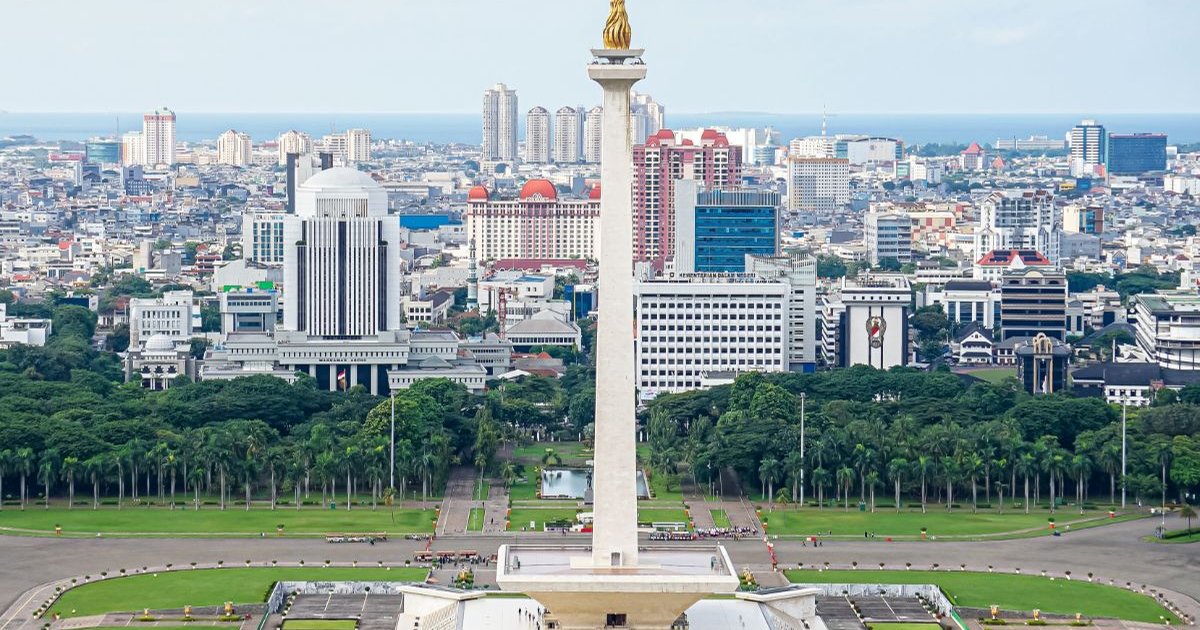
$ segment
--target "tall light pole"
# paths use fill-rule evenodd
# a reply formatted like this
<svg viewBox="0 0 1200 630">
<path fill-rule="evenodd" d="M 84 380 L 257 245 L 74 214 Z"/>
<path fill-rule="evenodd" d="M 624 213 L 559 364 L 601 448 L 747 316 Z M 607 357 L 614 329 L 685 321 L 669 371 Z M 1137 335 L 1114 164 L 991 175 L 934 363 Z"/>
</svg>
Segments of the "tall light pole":
<svg viewBox="0 0 1200 630">
<path fill-rule="evenodd" d="M 394 392 L 389 392 L 391 404 L 390 439 L 390 487 L 394 492 L 395 486 L 395 401 Z"/>
<path fill-rule="evenodd" d="M 1122 418 L 1121 441 L 1121 507 L 1124 511 L 1126 507 L 1126 491 L 1127 441 L 1126 443 L 1127 435 L 1126 431 L 1127 423 L 1127 408 L 1128 396 L 1122 396 Z"/>
<path fill-rule="evenodd" d="M 799 395 L 801 404 L 800 452 L 801 461 L 800 476 L 800 507 L 804 507 L 805 503 L 805 468 L 806 464 L 805 457 L 805 426 L 806 422 L 805 409 L 806 393 L 802 391 Z"/>
</svg>

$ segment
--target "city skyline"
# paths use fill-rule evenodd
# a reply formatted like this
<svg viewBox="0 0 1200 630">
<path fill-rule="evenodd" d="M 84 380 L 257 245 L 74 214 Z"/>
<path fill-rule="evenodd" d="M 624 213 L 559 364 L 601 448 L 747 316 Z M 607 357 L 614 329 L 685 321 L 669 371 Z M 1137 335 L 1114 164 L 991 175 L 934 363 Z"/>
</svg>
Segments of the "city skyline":
<svg viewBox="0 0 1200 630">
<path fill-rule="evenodd" d="M 51 112 L 138 111 L 163 102 L 180 112 L 211 113 L 256 112 L 467 113 L 477 109 L 479 88 L 501 81 L 521 90 L 525 104 L 586 103 L 589 87 L 569 71 L 580 59 L 541 53 L 600 41 L 593 25 L 608 11 L 605 1 L 581 3 L 582 20 L 562 20 L 534 37 L 522 36 L 543 22 L 528 15 L 551 6 L 543 0 L 518 0 L 506 3 L 458 0 L 452 4 L 360 2 L 355 6 L 371 19 L 353 20 L 314 0 L 289 3 L 269 0 L 242 7 L 226 0 L 207 4 L 203 14 L 183 6 L 156 6 L 134 0 L 123 13 L 75 2 L 75 20 L 60 19 L 61 3 L 8 7 L 15 23 L 56 24 L 53 33 L 36 28 L 18 29 L 0 44 L 0 53 L 15 58 L 34 47 L 42 52 L 38 64 L 10 64 L 0 71 L 5 84 L 31 85 L 54 73 L 72 76 L 79 88 L 70 94 L 16 89 L 0 100 L 0 112 Z M 733 76 L 750 89 L 716 91 L 697 89 L 704 77 L 691 72 L 649 76 L 644 89 L 676 112 L 865 113 L 1182 113 L 1200 111 L 1200 87 L 1173 79 L 1200 50 L 1186 30 L 1200 14 L 1200 4 L 1170 0 L 1145 6 L 1116 2 L 1006 3 L 1002 6 L 953 3 L 946 0 L 794 2 L 763 0 L 739 9 L 745 20 L 731 29 L 725 2 L 702 0 L 689 3 L 685 14 L 674 3 L 643 1 L 638 4 L 639 19 L 633 40 L 661 42 L 647 60 L 681 69 L 719 37 L 734 49 L 764 41 L 762 63 L 745 63 L 745 55 L 710 56 L 704 75 Z M 145 47 L 162 53 L 137 61 L 146 75 L 160 77 L 151 85 L 112 80 L 110 73 L 80 73 L 78 59 L 103 47 L 103 33 L 131 29 L 143 34 Z M 265 54 L 297 62 L 271 65 L 276 87 L 267 90 L 260 74 L 246 71 L 245 59 Z M 356 90 L 305 89 L 316 76 L 339 76 Z M 401 65 L 402 82 L 390 81 L 378 71 L 400 59 L 439 60 Z M 511 33 L 505 55 L 482 49 L 495 31 Z M 1174 85 L 1169 100 L 1141 88 L 1154 82 Z M 1022 82 L 1040 96 L 1029 100 L 1029 90 L 991 90 L 987 86 Z M 1105 38 L 1103 53 L 1095 51 L 1094 35 L 1120 29 L 1122 37 Z M 903 91 L 908 95 L 903 101 L 878 96 Z M 355 42 L 353 48 L 336 44 L 342 35 Z M 1065 58 L 1077 60 L 1067 71 L 1057 62 Z M 203 47 L 216 36 L 222 47 Z M 313 38 L 284 36 L 309 31 Z M 1095 70 L 1089 70 L 1089 54 L 1096 58 Z"/>
</svg>

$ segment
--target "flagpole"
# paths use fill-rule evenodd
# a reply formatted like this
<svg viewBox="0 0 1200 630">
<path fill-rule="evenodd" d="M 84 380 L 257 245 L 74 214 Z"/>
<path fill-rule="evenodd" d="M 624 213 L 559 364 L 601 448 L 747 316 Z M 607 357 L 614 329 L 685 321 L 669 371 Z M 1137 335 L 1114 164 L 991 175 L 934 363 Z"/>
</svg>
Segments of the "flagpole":
<svg viewBox="0 0 1200 630">
<path fill-rule="evenodd" d="M 395 403 L 394 392 L 389 392 L 389 396 L 391 401 L 391 412 L 390 467 L 390 487 L 394 492 L 395 486 Z"/>
</svg>

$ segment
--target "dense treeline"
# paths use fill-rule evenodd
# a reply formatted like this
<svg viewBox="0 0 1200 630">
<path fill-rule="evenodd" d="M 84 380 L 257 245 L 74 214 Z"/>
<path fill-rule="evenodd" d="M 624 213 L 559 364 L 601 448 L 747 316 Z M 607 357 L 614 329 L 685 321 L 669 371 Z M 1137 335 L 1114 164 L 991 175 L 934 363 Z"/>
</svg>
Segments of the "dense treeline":
<svg viewBox="0 0 1200 630">
<path fill-rule="evenodd" d="M 167 392 L 149 392 L 136 383 L 124 384 L 117 356 L 91 348 L 96 315 L 77 306 L 60 306 L 46 311 L 54 320 L 54 333 L 46 347 L 19 346 L 0 352 L 0 495 L 11 504 L 27 505 L 41 496 L 66 495 L 74 502 L 76 486 L 86 486 L 96 504 L 101 496 L 168 504 L 211 503 L 224 508 L 236 498 L 296 504 L 346 496 L 384 500 L 390 481 L 390 399 L 372 396 L 359 386 L 346 392 L 319 391 L 311 378 L 302 376 L 293 384 L 269 376 L 191 383 L 181 379 Z M 578 437 L 592 420 L 594 372 L 585 366 L 572 366 L 562 379 L 531 377 L 494 386 L 486 396 L 471 395 L 465 388 L 442 379 L 424 381 L 396 395 L 396 474 L 398 499 L 406 490 L 425 496 L 443 486 L 451 465 L 459 463 L 491 468 L 501 441 L 528 434 Z"/>
<path fill-rule="evenodd" d="M 948 372 L 927 373 L 904 368 L 884 372 L 861 366 L 843 370 L 814 374 L 742 374 L 732 386 L 660 397 L 648 406 L 645 416 L 655 464 L 663 470 L 682 470 L 702 484 L 712 483 L 720 468 L 735 469 L 745 485 L 755 484 L 768 501 L 798 501 L 803 470 L 806 500 L 844 505 L 861 500 L 874 510 L 877 490 L 882 490 L 898 508 L 906 497 L 926 510 L 933 503 L 948 509 L 958 503 L 1002 509 L 1016 498 L 1025 510 L 1046 499 L 1077 503 L 1119 501 L 1121 458 L 1120 410 L 1097 399 L 1060 395 L 1032 397 L 1021 391 L 1016 381 L 970 384 Z M 1192 386 L 1175 396 L 1164 396 L 1160 406 L 1130 411 L 1128 426 L 1128 489 L 1130 500 L 1150 504 L 1187 498 L 1200 484 L 1200 387 Z M 805 395 L 805 457 L 800 458 L 801 392 Z"/>
</svg>

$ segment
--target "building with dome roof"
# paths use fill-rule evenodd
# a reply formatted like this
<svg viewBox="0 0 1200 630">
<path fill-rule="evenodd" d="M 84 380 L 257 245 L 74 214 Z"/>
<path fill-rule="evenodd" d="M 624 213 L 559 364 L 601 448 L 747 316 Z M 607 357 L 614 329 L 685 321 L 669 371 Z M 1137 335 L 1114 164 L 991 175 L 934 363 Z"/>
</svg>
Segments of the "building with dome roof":
<svg viewBox="0 0 1200 630">
<path fill-rule="evenodd" d="M 520 259 L 574 259 L 595 260 L 599 256 L 597 235 L 600 203 L 599 194 L 589 194 L 587 199 L 562 199 L 552 181 L 532 178 L 523 185 L 516 199 L 495 199 L 485 187 L 477 186 L 469 190 L 466 216 L 467 238 L 475 243 L 477 258 L 481 260 Z"/>
<path fill-rule="evenodd" d="M 132 346 L 126 354 L 124 365 L 126 382 L 137 380 L 144 388 L 156 391 L 168 390 L 174 381 L 182 376 L 194 381 L 196 374 L 196 362 L 191 353 L 189 343 L 178 343 L 166 334 L 156 334 L 146 339 L 140 347 Z"/>
</svg>

